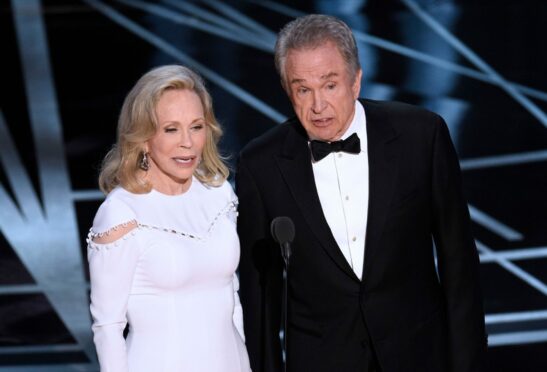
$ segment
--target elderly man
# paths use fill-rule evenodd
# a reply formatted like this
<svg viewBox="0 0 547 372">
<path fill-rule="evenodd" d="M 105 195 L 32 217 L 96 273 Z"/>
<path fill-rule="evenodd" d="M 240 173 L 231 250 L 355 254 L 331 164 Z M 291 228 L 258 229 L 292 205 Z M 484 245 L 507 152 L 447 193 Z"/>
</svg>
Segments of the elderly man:
<svg viewBox="0 0 547 372">
<path fill-rule="evenodd" d="M 236 185 L 240 202 L 238 226 L 241 243 L 240 279 L 247 340 L 253 371 L 280 371 L 282 361 L 279 341 L 282 264 L 279 248 L 270 237 L 269 224 L 276 216 L 288 216 L 294 221 L 296 232 L 290 265 L 287 362 L 291 372 L 322 371 L 336 372 L 481 371 L 485 357 L 486 342 L 477 253 L 471 233 L 469 215 L 462 191 L 458 161 L 445 123 L 439 115 L 406 104 L 358 99 L 362 75 L 354 37 L 345 23 L 331 16 L 310 15 L 293 20 L 281 30 L 275 47 L 275 60 L 282 84 L 293 106 L 296 116 L 253 141 L 242 151 L 239 159 Z M 435 266 L 434 249 L 437 253 L 438 271 Z"/>
</svg>

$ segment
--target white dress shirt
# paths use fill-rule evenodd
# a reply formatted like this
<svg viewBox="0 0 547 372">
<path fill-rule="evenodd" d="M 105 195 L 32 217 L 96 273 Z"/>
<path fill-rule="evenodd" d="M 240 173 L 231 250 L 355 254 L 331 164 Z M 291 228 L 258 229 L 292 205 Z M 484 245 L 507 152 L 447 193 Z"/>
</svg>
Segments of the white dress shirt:
<svg viewBox="0 0 547 372">
<path fill-rule="evenodd" d="M 361 147 L 360 154 L 353 154 L 342 152 L 332 153 L 319 161 L 312 161 L 314 177 L 322 209 L 332 233 L 339 247 L 358 278 L 362 279 L 364 261 L 369 192 L 369 171 L 367 149 L 366 116 L 363 106 L 356 100 L 354 117 L 346 132 L 342 135 L 341 139 L 345 139 L 354 133 L 359 136 Z"/>
</svg>

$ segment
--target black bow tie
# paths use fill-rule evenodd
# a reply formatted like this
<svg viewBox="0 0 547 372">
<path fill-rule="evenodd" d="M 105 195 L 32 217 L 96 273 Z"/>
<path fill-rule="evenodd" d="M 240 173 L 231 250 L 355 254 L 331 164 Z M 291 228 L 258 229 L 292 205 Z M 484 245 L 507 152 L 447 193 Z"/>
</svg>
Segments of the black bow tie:
<svg viewBox="0 0 547 372">
<path fill-rule="evenodd" d="M 356 154 L 360 153 L 360 140 L 357 134 L 354 133 L 346 139 L 332 142 L 327 142 L 316 140 L 311 140 L 310 145 L 311 151 L 314 161 L 319 161 L 328 155 L 332 152 L 344 152 Z"/>
</svg>

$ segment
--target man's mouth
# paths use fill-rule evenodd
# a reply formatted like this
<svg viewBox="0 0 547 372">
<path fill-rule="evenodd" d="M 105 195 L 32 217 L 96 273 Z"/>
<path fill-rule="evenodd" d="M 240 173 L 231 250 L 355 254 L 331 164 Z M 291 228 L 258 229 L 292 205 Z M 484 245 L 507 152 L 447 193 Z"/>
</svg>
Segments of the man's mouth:
<svg viewBox="0 0 547 372">
<path fill-rule="evenodd" d="M 313 119 L 311 120 L 314 126 L 322 127 L 327 126 L 331 123 L 333 119 L 331 118 L 322 118 L 320 119 Z"/>
</svg>

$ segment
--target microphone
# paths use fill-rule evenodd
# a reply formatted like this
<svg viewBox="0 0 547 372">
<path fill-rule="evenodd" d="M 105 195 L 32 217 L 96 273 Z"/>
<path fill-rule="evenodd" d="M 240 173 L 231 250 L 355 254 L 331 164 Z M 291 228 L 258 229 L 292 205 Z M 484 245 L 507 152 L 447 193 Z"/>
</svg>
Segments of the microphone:
<svg viewBox="0 0 547 372">
<path fill-rule="evenodd" d="M 273 219 L 271 226 L 271 234 L 274 240 L 280 245 L 281 249 L 282 256 L 286 266 L 288 266 L 291 253 L 291 244 L 294 238 L 295 234 L 295 228 L 292 220 L 288 217 L 284 216 L 280 216 Z"/>
</svg>

